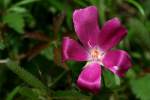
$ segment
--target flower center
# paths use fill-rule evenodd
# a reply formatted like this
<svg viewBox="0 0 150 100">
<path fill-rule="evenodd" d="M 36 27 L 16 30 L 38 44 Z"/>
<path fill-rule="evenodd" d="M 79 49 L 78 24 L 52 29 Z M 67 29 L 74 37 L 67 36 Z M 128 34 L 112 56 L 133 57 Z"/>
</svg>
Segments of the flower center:
<svg viewBox="0 0 150 100">
<path fill-rule="evenodd" d="M 100 54 L 100 52 L 96 49 L 95 49 L 91 51 L 91 55 L 93 59 L 98 59 Z"/>
<path fill-rule="evenodd" d="M 104 52 L 97 48 L 92 48 L 90 51 L 90 60 L 95 61 L 99 61 L 100 63 L 104 55 Z"/>
</svg>

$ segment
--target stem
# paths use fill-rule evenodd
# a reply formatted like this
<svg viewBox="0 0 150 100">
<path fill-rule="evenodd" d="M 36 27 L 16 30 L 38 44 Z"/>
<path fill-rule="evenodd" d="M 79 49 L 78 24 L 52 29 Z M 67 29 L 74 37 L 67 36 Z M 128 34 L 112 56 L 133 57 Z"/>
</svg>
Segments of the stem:
<svg viewBox="0 0 150 100">
<path fill-rule="evenodd" d="M 0 62 L 0 64 L 4 64 L 8 62 L 8 59 L 1 59 Z"/>
<path fill-rule="evenodd" d="M 19 91 L 21 87 L 19 86 L 18 86 L 14 88 L 7 96 L 6 100 L 13 100 L 16 95 Z"/>
<path fill-rule="evenodd" d="M 101 23 L 102 25 L 105 21 L 105 17 L 106 19 L 105 14 L 105 7 L 104 0 L 100 0 L 99 5 L 99 11 L 101 11 L 101 18 L 100 16 Z"/>
<path fill-rule="evenodd" d="M 51 87 L 57 83 L 64 75 L 65 73 L 66 75 L 66 70 L 64 71 L 56 78 L 52 84 L 51 83 L 49 87 Z"/>
<path fill-rule="evenodd" d="M 60 29 L 65 17 L 65 12 L 64 11 L 58 16 L 56 16 L 53 20 L 53 27 L 54 37 L 54 41 L 56 45 L 54 48 L 53 53 L 54 51 L 54 61 L 58 66 L 60 63 L 60 55 L 59 51 L 60 53 L 60 48 L 58 48 L 58 42 L 59 38 L 58 33 L 60 30 Z"/>
</svg>

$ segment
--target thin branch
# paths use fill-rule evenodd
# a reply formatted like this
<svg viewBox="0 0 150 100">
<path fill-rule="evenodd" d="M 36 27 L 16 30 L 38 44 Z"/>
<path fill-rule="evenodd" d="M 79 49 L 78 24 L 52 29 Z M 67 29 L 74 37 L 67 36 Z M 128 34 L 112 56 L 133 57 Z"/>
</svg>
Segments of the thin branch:
<svg viewBox="0 0 150 100">
<path fill-rule="evenodd" d="M 7 63 L 8 61 L 8 59 L 1 59 L 0 62 L 0 64 Z"/>
</svg>

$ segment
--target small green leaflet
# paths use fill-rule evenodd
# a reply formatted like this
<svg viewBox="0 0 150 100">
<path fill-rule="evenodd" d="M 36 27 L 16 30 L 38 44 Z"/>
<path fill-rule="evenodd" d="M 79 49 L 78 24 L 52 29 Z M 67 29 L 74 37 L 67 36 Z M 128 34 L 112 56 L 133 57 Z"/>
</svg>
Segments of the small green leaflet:
<svg viewBox="0 0 150 100">
<path fill-rule="evenodd" d="M 150 74 L 148 74 L 143 77 L 136 79 L 130 81 L 131 88 L 133 92 L 136 96 L 136 97 L 141 99 L 142 100 L 150 100 Z"/>
<path fill-rule="evenodd" d="M 4 14 L 3 21 L 3 22 L 9 26 L 9 27 L 13 29 L 17 32 L 21 34 L 22 33 L 24 32 L 24 25 L 25 27 L 23 15 L 15 12 L 8 12 L 8 14 L 7 12 L 5 16 Z"/>
</svg>

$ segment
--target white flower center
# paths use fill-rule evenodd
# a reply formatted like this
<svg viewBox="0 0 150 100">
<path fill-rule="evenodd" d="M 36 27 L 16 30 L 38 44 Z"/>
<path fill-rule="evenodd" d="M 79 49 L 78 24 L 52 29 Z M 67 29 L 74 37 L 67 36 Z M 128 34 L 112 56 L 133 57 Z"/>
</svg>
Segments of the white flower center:
<svg viewBox="0 0 150 100">
<path fill-rule="evenodd" d="M 95 61 L 101 63 L 102 63 L 102 60 L 104 56 L 104 52 L 98 48 L 96 47 L 89 50 L 91 51 L 89 51 L 90 55 L 89 60 L 91 61 Z"/>
</svg>

